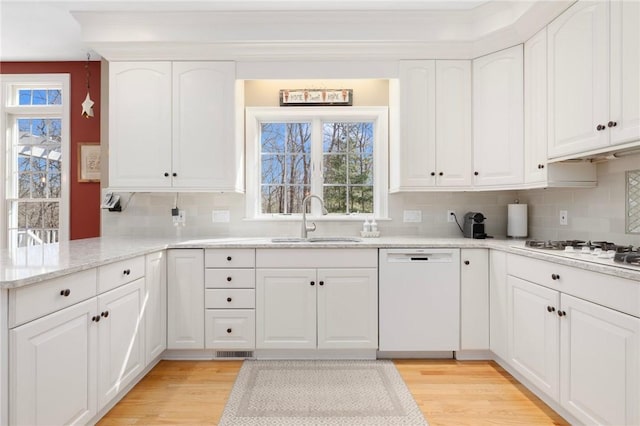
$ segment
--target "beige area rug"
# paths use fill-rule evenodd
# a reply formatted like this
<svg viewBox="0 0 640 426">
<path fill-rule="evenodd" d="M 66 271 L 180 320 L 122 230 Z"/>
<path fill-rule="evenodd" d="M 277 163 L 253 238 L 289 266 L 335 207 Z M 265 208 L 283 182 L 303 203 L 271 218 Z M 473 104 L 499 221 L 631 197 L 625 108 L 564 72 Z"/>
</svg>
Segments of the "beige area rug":
<svg viewBox="0 0 640 426">
<path fill-rule="evenodd" d="M 219 426 L 288 425 L 302 426 L 307 425 L 388 426 L 401 425 L 424 426 L 428 424 L 391 360 L 365 361 L 258 361 L 248 360 L 243 363 L 222 416 Z"/>
</svg>

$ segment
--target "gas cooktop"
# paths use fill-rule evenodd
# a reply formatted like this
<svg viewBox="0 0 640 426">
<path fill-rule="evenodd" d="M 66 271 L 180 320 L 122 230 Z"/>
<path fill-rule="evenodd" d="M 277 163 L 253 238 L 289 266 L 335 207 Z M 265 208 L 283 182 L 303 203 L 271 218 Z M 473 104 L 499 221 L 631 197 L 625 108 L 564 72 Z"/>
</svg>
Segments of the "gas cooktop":
<svg viewBox="0 0 640 426">
<path fill-rule="evenodd" d="M 631 245 L 620 245 L 605 241 L 561 240 L 563 241 L 537 240 L 526 240 L 524 249 L 549 251 L 549 254 L 606 265 L 624 267 L 636 270 L 640 270 L 640 247 L 635 247 Z"/>
</svg>

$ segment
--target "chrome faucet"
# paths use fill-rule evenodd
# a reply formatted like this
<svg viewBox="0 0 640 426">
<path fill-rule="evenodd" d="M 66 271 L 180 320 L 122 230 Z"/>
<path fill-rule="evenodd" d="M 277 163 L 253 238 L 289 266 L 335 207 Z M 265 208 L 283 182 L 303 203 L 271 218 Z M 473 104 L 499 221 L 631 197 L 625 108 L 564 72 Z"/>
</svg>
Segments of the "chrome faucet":
<svg viewBox="0 0 640 426">
<path fill-rule="evenodd" d="M 302 206 L 302 213 L 301 236 L 304 240 L 305 238 L 306 240 L 308 232 L 312 232 L 316 230 L 316 226 L 314 222 L 310 225 L 307 225 L 306 216 L 306 209 L 310 199 L 315 198 L 321 203 L 322 211 L 323 215 L 329 214 L 328 213 L 324 205 L 324 202 L 322 198 L 314 194 L 310 194 L 303 199 Z"/>
</svg>

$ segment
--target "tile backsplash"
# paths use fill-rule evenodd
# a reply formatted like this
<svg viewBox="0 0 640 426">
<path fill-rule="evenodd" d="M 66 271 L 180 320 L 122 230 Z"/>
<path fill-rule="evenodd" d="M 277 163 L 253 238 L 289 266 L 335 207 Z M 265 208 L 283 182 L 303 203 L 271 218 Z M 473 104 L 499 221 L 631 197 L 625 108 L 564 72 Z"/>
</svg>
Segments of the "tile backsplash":
<svg viewBox="0 0 640 426">
<path fill-rule="evenodd" d="M 389 198 L 389 220 L 379 221 L 378 225 L 382 235 L 414 235 L 426 237 L 457 237 L 462 235 L 455 223 L 446 222 L 446 210 L 455 210 L 461 225 L 462 218 L 467 211 L 480 211 L 487 217 L 486 233 L 500 238 L 506 234 L 507 220 L 507 205 L 517 199 L 528 204 L 529 222 L 529 237 L 540 239 L 566 239 L 609 240 L 617 243 L 640 245 L 640 236 L 636 234 L 625 234 L 625 171 L 640 168 L 640 155 L 635 155 L 598 164 L 598 186 L 594 188 L 575 189 L 559 188 L 513 191 L 467 192 L 436 192 L 391 194 Z M 102 236 L 123 235 L 169 237 L 176 236 L 190 238 L 274 236 L 299 236 L 300 220 L 260 221 L 244 219 L 244 194 L 196 193 L 179 193 L 177 206 L 186 211 L 186 227 L 173 227 L 171 209 L 176 201 L 176 193 L 122 193 L 124 209 L 121 213 L 102 211 Z M 317 230 L 313 235 L 359 235 L 363 218 L 353 221 L 340 221 L 316 220 Z M 403 210 L 421 210 L 422 223 L 403 223 Z M 212 222 L 213 210 L 229 210 L 230 222 Z M 559 225 L 559 210 L 568 210 L 568 225 Z"/>
<path fill-rule="evenodd" d="M 517 195 L 521 202 L 528 204 L 529 234 L 538 239 L 576 239 L 598 241 L 606 240 L 620 244 L 640 245 L 640 234 L 625 234 L 625 196 L 626 190 L 625 171 L 640 169 L 640 155 L 634 155 L 604 162 L 597 165 L 598 186 L 594 188 L 573 189 L 561 188 L 553 188 L 522 191 L 518 191 Z M 559 225 L 559 210 L 566 210 L 568 214 L 568 225 Z"/>
</svg>

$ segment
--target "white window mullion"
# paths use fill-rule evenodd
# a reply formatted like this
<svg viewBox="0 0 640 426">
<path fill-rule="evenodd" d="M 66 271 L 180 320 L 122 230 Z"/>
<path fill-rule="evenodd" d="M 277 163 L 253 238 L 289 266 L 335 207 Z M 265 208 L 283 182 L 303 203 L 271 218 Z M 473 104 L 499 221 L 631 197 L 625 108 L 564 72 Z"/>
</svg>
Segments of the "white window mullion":
<svg viewBox="0 0 640 426">
<path fill-rule="evenodd" d="M 311 161 L 312 165 L 311 190 L 311 194 L 317 195 L 323 198 L 322 161 L 322 154 L 323 150 L 322 145 L 322 121 L 318 118 L 314 118 L 312 121 L 312 128 Z M 320 216 L 322 213 L 319 202 L 316 200 L 311 200 L 311 214 L 315 216 Z"/>
</svg>

